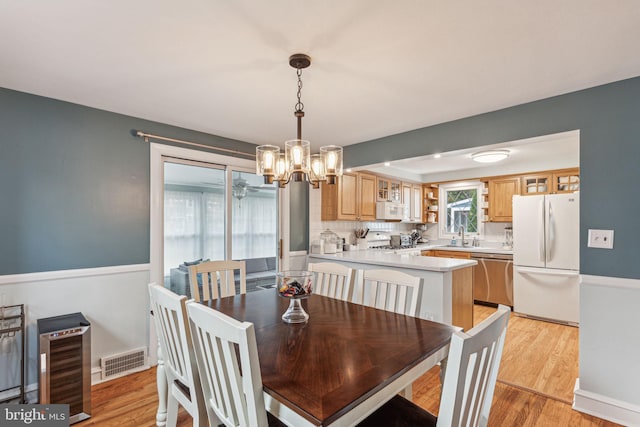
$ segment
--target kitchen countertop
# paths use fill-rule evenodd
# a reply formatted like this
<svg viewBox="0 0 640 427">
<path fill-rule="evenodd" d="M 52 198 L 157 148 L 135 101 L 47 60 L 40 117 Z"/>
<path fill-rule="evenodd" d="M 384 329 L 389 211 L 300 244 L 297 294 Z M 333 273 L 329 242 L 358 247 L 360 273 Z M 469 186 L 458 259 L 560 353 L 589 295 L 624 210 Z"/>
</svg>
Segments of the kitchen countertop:
<svg viewBox="0 0 640 427">
<path fill-rule="evenodd" d="M 357 250 L 355 251 L 348 251 L 335 254 L 309 254 L 308 257 L 328 260 L 333 261 L 339 261 L 401 268 L 440 272 L 447 272 L 476 265 L 477 261 L 471 260 L 448 258 L 443 258 L 424 256 L 418 256 L 407 254 L 394 254 L 392 249 L 388 252 L 377 250 Z M 418 247 L 413 250 L 419 250 L 422 249 Z"/>
</svg>

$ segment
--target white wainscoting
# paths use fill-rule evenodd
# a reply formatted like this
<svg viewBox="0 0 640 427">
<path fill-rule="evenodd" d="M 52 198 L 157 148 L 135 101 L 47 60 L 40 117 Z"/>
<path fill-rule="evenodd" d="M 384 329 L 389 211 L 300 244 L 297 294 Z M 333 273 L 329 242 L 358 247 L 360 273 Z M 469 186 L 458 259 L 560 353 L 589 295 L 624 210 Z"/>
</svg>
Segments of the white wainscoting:
<svg viewBox="0 0 640 427">
<path fill-rule="evenodd" d="M 137 348 L 149 346 L 149 303 L 148 298 L 149 264 L 119 266 L 0 276 L 0 295 L 4 295 L 7 305 L 18 304 L 25 304 L 27 331 L 27 384 L 31 390 L 37 382 L 37 319 L 77 312 L 82 312 L 91 323 L 91 361 L 92 383 L 100 382 L 99 367 L 100 358 Z M 0 366 L 0 369 L 8 367 L 13 361 L 6 357 L 4 361 L 8 366 Z"/>
<path fill-rule="evenodd" d="M 582 275 L 581 279 L 580 292 L 580 375 L 574 391 L 574 409 L 627 426 L 640 426 L 640 299 L 640 280 Z"/>
</svg>

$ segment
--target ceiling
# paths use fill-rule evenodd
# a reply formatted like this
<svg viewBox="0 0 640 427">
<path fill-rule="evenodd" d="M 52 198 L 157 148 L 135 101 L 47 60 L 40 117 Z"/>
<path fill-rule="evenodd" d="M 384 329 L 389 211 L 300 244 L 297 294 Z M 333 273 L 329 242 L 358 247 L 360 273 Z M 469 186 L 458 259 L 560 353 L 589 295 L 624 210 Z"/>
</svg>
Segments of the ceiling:
<svg viewBox="0 0 640 427">
<path fill-rule="evenodd" d="M 579 167 L 579 154 L 580 134 L 578 130 L 495 144 L 487 146 L 441 153 L 439 157 L 432 155 L 394 161 L 387 164 L 381 163 L 358 168 L 380 174 L 421 182 L 437 182 L 502 175 L 519 174 L 535 171 L 561 169 Z M 496 149 L 508 151 L 509 155 L 507 159 L 494 163 L 478 163 L 472 160 L 472 154 L 482 151 Z"/>
<path fill-rule="evenodd" d="M 295 70 L 288 65 L 288 56 L 301 51 L 312 57 L 312 66 L 304 71 L 302 97 L 305 107 L 303 138 L 311 140 L 313 149 L 329 144 L 347 145 L 640 75 L 640 57 L 637 53 L 637 42 L 640 38 L 640 2 L 636 0 L 570 0 L 451 2 L 424 0 L 373 1 L 219 0 L 156 1 L 94 0 L 0 0 L 0 86 L 249 142 L 283 146 L 283 141 L 295 137 L 294 107 L 297 87 Z"/>
</svg>

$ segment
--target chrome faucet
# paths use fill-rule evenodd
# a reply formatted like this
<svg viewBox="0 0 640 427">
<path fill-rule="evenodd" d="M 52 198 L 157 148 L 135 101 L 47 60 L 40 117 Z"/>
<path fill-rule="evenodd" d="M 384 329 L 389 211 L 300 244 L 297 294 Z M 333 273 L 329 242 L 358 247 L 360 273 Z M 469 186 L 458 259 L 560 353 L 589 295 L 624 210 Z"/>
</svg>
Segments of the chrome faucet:
<svg viewBox="0 0 640 427">
<path fill-rule="evenodd" d="M 469 243 L 465 241 L 464 228 L 464 226 L 460 226 L 459 229 L 459 236 L 461 236 L 461 246 L 465 246 Z"/>
</svg>

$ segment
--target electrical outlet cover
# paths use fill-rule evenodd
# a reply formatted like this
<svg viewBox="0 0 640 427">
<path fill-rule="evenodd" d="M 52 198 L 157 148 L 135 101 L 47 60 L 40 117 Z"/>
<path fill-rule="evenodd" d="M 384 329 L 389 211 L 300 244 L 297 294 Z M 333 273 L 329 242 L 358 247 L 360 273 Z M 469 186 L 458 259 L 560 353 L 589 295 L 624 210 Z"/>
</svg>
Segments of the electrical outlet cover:
<svg viewBox="0 0 640 427">
<path fill-rule="evenodd" d="M 596 248 L 613 249 L 614 230 L 609 230 L 589 229 L 588 234 L 588 247 Z"/>
</svg>

